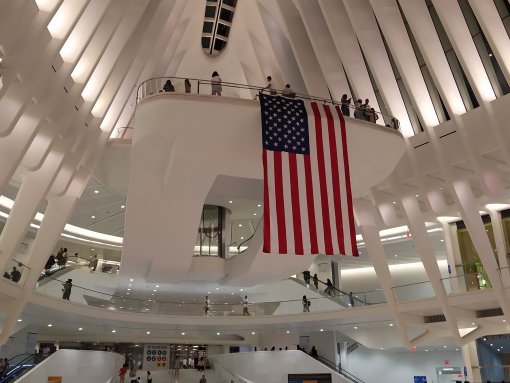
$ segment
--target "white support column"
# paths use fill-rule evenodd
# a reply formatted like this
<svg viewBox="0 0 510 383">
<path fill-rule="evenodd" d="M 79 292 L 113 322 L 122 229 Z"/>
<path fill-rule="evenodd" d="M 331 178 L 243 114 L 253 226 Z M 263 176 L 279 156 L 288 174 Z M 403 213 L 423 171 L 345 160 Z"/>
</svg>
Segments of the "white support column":
<svg viewBox="0 0 510 383">
<path fill-rule="evenodd" d="M 497 252 L 497 255 L 500 268 L 508 268 L 508 264 L 507 255 L 509 252 L 505 238 L 504 228 L 503 227 L 501 213 L 493 208 L 487 207 L 487 210 L 490 216 L 492 225 Z"/>
<path fill-rule="evenodd" d="M 380 27 L 397 66 L 400 74 L 413 101 L 413 105 L 419 115 L 423 125 L 427 127 L 432 127 L 438 125 L 439 121 L 436 113 L 428 90 L 424 80 L 399 10 L 396 0 L 369 0 L 378 21 Z"/>
<path fill-rule="evenodd" d="M 381 94 L 390 113 L 400 121 L 400 126 L 404 137 L 415 135 L 410 120 L 393 72 L 376 20 L 368 0 L 344 0 L 344 4 L 355 31 L 364 54 Z"/>
<path fill-rule="evenodd" d="M 28 299 L 36 285 L 39 275 L 39 271 L 43 269 L 49 255 L 53 250 L 76 202 L 81 194 L 88 178 L 88 174 L 81 172 L 75 177 L 69 191 L 65 195 L 55 198 L 49 198 L 45 215 L 32 245 L 27 266 L 31 267 L 31 271 L 24 285 L 22 294 L 9 309 L 2 329 L 0 333 L 0 345 L 4 344 L 8 339 L 15 327 L 18 319 L 23 311 Z"/>
<path fill-rule="evenodd" d="M 457 278 L 457 271 L 456 264 L 461 264 L 460 254 L 454 250 L 455 245 L 454 244 L 457 239 L 453 237 L 455 234 L 451 224 L 443 221 L 441 221 L 442 229 L 443 227 L 444 241 L 446 250 L 446 254 L 449 270 L 449 276 L 450 288 L 453 293 L 457 293 L 461 292 L 459 284 L 459 280 Z"/>
<path fill-rule="evenodd" d="M 335 100 L 340 100 L 344 93 L 349 93 L 349 89 L 346 77 L 342 68 L 342 64 L 337 54 L 333 41 L 323 17 L 319 6 L 316 2 L 307 0 L 294 0 L 296 6 L 299 10 L 310 39 L 323 74 L 328 85 L 329 90 Z"/>
<path fill-rule="evenodd" d="M 411 348 L 411 343 L 408 337 L 402 315 L 398 309 L 392 289 L 392 280 L 391 275 L 379 234 L 379 229 L 374 219 L 372 211 L 372 207 L 369 202 L 357 199 L 354 203 L 356 219 L 361 231 L 363 239 L 365 243 L 367 252 L 377 275 L 387 303 L 402 341 L 405 347 Z"/>
<path fill-rule="evenodd" d="M 378 104 L 360 48 L 355 32 L 352 26 L 343 3 L 337 0 L 319 0 L 319 4 L 341 61 L 349 80 L 355 94 L 351 95 L 354 98 L 369 98 L 375 110 L 382 110 L 382 106 Z M 380 118 L 377 122 L 383 123 Z"/>
<path fill-rule="evenodd" d="M 467 377 L 465 377 L 466 381 L 475 382 L 481 382 L 481 374 L 479 368 L 474 368 L 475 366 L 479 366 L 479 362 L 478 357 L 476 346 L 476 341 L 472 341 L 462 346 L 461 350 L 463 359 L 465 364 L 465 367 L 467 371 Z"/>
<path fill-rule="evenodd" d="M 469 0 L 469 3 L 487 39 L 507 81 L 510 82 L 510 40 L 494 2 L 485 2 L 474 0 Z"/>
<path fill-rule="evenodd" d="M 486 272 L 493 287 L 494 293 L 498 300 L 507 321 L 510 320 L 510 303 L 505 293 L 494 253 L 491 245 L 486 233 L 485 228 L 479 213 L 477 203 L 472 193 L 471 187 L 467 180 L 456 180 L 451 183 L 453 183 L 454 191 L 457 198 L 460 212 L 462 217 L 479 257 L 483 264 Z"/>
<path fill-rule="evenodd" d="M 470 33 L 459 5 L 457 1 L 432 0 L 433 4 L 444 27 L 459 59 L 472 86 L 477 98 L 481 102 L 486 102 L 494 100 L 496 98 L 495 94 Z"/>
<path fill-rule="evenodd" d="M 404 213 L 408 222 L 408 227 L 411 232 L 413 241 L 415 245 L 428 277 L 446 320 L 452 336 L 456 343 L 461 344 L 461 340 L 455 316 L 452 309 L 447 303 L 445 291 L 442 285 L 441 278 L 441 274 L 433 248 L 428 237 L 425 221 L 416 197 L 408 194 L 405 195 L 401 194 L 397 183 L 393 180 L 392 185 L 401 200 Z"/>
</svg>

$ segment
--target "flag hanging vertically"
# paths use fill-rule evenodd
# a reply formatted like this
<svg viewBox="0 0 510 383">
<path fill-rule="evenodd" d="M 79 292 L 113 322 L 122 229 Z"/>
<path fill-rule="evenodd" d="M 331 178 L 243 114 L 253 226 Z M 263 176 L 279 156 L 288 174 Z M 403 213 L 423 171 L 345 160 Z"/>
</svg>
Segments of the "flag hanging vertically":
<svg viewBox="0 0 510 383">
<path fill-rule="evenodd" d="M 262 129 L 264 178 L 264 240 L 263 251 L 267 253 L 294 254 L 335 254 L 358 255 L 355 233 L 345 125 L 344 119 L 338 106 L 332 106 L 290 98 L 268 95 L 260 93 Z"/>
</svg>

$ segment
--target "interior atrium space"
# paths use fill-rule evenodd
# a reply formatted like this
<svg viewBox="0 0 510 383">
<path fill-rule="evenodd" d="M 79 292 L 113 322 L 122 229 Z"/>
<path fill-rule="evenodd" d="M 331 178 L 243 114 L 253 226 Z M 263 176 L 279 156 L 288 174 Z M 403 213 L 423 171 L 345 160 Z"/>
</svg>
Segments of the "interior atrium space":
<svg viewBox="0 0 510 383">
<path fill-rule="evenodd" d="M 0 0 L 0 273 L 0 383 L 70 382 L 287 383 L 376 383 L 510 382 L 510 2 L 506 0 Z"/>
</svg>

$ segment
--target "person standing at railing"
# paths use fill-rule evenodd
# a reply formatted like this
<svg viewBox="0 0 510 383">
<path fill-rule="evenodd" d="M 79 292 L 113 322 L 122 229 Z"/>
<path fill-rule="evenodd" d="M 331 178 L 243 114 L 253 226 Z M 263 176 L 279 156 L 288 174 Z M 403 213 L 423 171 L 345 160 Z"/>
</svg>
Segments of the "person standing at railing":
<svg viewBox="0 0 510 383">
<path fill-rule="evenodd" d="M 354 111 L 354 117 L 357 119 L 364 119 L 364 116 L 362 108 L 362 101 L 363 100 L 359 99 L 354 103 L 355 110 Z"/>
<path fill-rule="evenodd" d="M 191 93 L 191 84 L 189 80 L 189 79 L 186 78 L 184 82 L 185 88 L 185 93 Z"/>
<path fill-rule="evenodd" d="M 311 276 L 310 271 L 306 270 L 303 273 L 303 278 L 307 286 L 308 287 L 310 283 Z"/>
<path fill-rule="evenodd" d="M 351 307 L 354 307 L 354 300 L 352 291 L 347 295 L 349 295 L 349 299 Z"/>
<path fill-rule="evenodd" d="M 319 280 L 316 272 L 313 277 L 313 282 L 316 290 L 319 290 Z"/>
<path fill-rule="evenodd" d="M 347 99 L 347 94 L 344 94 L 341 99 L 341 111 L 344 116 L 350 116 L 350 108 L 349 106 L 351 102 L 351 98 Z"/>
<path fill-rule="evenodd" d="M 303 313 L 308 312 L 310 312 L 310 305 L 311 305 L 309 300 L 307 299 L 306 295 L 303 295 L 302 299 Z"/>
<path fill-rule="evenodd" d="M 222 84 L 221 86 L 222 80 L 217 71 L 214 71 L 212 75 L 211 82 L 211 87 L 212 95 L 216 95 L 221 96 L 222 88 Z"/>
<path fill-rule="evenodd" d="M 370 108 L 369 115 L 369 121 L 373 123 L 377 123 L 376 122 L 379 118 L 374 108 Z"/>
<path fill-rule="evenodd" d="M 65 300 L 69 300 L 70 298 L 71 291 L 72 287 L 72 279 L 68 279 L 66 282 L 62 283 L 63 287 L 62 292 L 63 290 L 63 294 L 62 298 Z"/>
<path fill-rule="evenodd" d="M 205 316 L 211 316 L 210 311 L 210 302 L 208 296 L 206 296 L 205 301 L 204 308 L 204 312 Z"/>
<path fill-rule="evenodd" d="M 277 92 L 275 88 L 274 87 L 273 81 L 271 76 L 267 76 L 267 85 L 263 88 L 261 89 L 263 90 L 267 89 L 271 95 L 277 95 Z"/>
<path fill-rule="evenodd" d="M 315 357 L 313 358 L 317 358 L 318 357 L 318 353 L 315 347 L 316 346 L 312 346 L 312 348 L 310 352 L 310 356 Z"/>
<path fill-rule="evenodd" d="M 95 272 L 98 264 L 98 259 L 96 254 L 93 259 L 90 261 L 89 266 L 90 272 Z"/>
<path fill-rule="evenodd" d="M 365 99 L 365 103 L 363 104 L 362 104 L 361 108 L 363 112 L 364 118 L 365 120 L 370 121 L 370 111 L 371 107 L 369 104 L 369 99 Z"/>
<path fill-rule="evenodd" d="M 334 288 L 332 283 L 330 279 L 327 279 L 326 288 L 324 291 L 327 295 L 333 295 L 333 290 Z"/>
<path fill-rule="evenodd" d="M 168 92 L 175 92 L 175 89 L 172 83 L 171 84 L 171 80 L 167 80 L 164 85 L 163 87 L 163 91 Z"/>
<path fill-rule="evenodd" d="M 285 89 L 282 90 L 282 96 L 289 98 L 295 98 L 296 94 L 292 89 L 290 86 L 290 84 L 286 84 Z"/>
</svg>

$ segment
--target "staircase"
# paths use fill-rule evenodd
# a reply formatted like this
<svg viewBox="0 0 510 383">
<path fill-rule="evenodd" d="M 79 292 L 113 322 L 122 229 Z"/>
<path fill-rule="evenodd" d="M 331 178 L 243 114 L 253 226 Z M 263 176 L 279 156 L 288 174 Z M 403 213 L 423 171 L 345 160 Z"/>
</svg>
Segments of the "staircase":
<svg viewBox="0 0 510 383">
<path fill-rule="evenodd" d="M 341 366 L 321 356 L 314 357 L 314 360 L 315 359 L 323 364 L 329 368 L 335 371 L 341 375 L 348 380 L 354 383 L 365 383 L 364 381 L 351 374 L 345 370 L 342 369 Z"/>
</svg>

